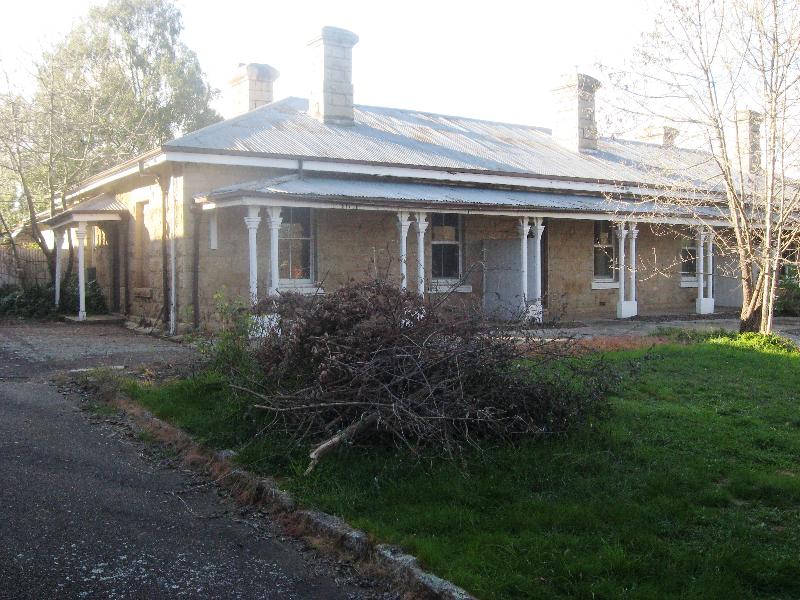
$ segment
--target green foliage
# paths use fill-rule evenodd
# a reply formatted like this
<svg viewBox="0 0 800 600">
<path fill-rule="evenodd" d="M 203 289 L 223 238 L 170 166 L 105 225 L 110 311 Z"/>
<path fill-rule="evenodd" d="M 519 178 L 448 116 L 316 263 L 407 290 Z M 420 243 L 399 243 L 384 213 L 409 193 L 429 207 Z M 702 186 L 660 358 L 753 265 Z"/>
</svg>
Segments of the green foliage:
<svg viewBox="0 0 800 600">
<path fill-rule="evenodd" d="M 257 465 L 266 472 L 277 473 L 290 472 L 292 463 L 299 461 L 305 455 L 296 444 L 284 438 L 260 435 L 265 424 L 266 416 L 262 411 L 252 409 L 250 399 L 241 397 L 230 388 L 228 378 L 215 372 L 207 372 L 189 379 L 178 381 L 162 387 L 142 384 L 131 379 L 122 385 L 122 390 L 160 418 L 167 420 L 184 429 L 200 441 L 218 449 L 236 449 L 241 460 L 252 466 Z"/>
<path fill-rule="evenodd" d="M 212 336 L 201 341 L 199 346 L 200 350 L 209 360 L 211 369 L 235 379 L 246 380 L 250 381 L 258 377 L 259 370 L 251 350 L 250 340 L 253 334 L 254 322 L 246 304 L 239 300 L 229 298 L 224 290 L 217 292 L 214 296 L 216 311 L 220 324 L 220 329 Z"/>
<path fill-rule="evenodd" d="M 77 313 L 79 306 L 78 279 L 76 275 L 72 275 L 69 279 L 62 282 L 62 286 L 60 300 L 60 312 L 67 314 Z M 85 304 L 87 314 L 106 314 L 108 310 L 107 304 L 101 288 L 96 280 L 86 282 L 85 289 Z"/>
<path fill-rule="evenodd" d="M 51 207 L 55 198 L 72 188 L 88 176 L 150 149 L 183 132 L 196 129 L 219 120 L 219 116 L 209 107 L 215 93 L 208 84 L 195 54 L 181 39 L 183 25 L 180 11 L 172 0 L 110 0 L 104 5 L 96 6 L 61 39 L 19 71 L 33 74 L 33 82 L 14 80 L 0 83 L 0 171 L 9 181 L 0 181 L 0 188 L 23 191 L 23 214 L 28 218 Z"/>
<path fill-rule="evenodd" d="M 777 295 L 775 301 L 775 314 L 781 316 L 791 316 L 795 317 L 800 316 L 800 283 L 795 279 L 789 279 L 781 282 L 777 291 Z"/>
<path fill-rule="evenodd" d="M 659 327 L 650 335 L 669 339 L 677 343 L 690 344 L 707 342 L 717 344 L 724 344 L 760 352 L 795 352 L 799 349 L 796 344 L 790 340 L 774 334 L 763 334 L 750 332 L 741 334 L 723 329 L 691 329 L 672 327 Z"/>
<path fill-rule="evenodd" d="M 53 289 L 49 286 L 34 285 L 26 288 L 10 285 L 0 287 L 0 316 L 13 316 L 33 318 L 43 318 L 55 315 L 55 308 L 53 304 Z"/>
<path fill-rule="evenodd" d="M 737 335 L 713 338 L 708 341 L 714 343 L 724 344 L 748 350 L 753 350 L 759 352 L 790 353 L 798 353 L 798 347 L 793 341 L 774 334 L 746 333 Z"/>
</svg>

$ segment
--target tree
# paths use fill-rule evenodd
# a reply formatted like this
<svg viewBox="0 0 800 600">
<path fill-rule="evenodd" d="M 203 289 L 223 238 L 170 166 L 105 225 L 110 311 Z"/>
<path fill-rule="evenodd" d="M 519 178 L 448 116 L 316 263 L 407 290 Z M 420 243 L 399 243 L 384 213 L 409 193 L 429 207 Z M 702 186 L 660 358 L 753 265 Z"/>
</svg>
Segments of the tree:
<svg viewBox="0 0 800 600">
<path fill-rule="evenodd" d="M 645 36 L 633 62 L 621 70 L 611 73 L 611 78 L 629 114 L 677 125 L 707 151 L 707 165 L 696 164 L 681 172 L 662 173 L 664 202 L 689 207 L 702 222 L 704 216 L 698 207 L 718 206 L 731 227 L 716 237 L 723 250 L 736 255 L 744 300 L 740 315 L 742 331 L 770 332 L 781 264 L 793 261 L 798 243 L 800 186 L 788 176 L 797 169 L 800 104 L 800 5 L 790 0 L 667 0 L 651 34 Z M 713 175 L 697 177 L 704 172 Z"/>
<path fill-rule="evenodd" d="M 26 93 L 24 84 L 6 77 L 4 88 L 0 89 L 0 169 L 11 175 L 22 192 L 25 216 L 33 238 L 48 258 L 51 274 L 55 273 L 54 252 L 47 247 L 39 225 L 41 212 L 54 213 L 64 206 L 67 193 L 86 177 L 154 147 L 185 131 L 204 126 L 220 119 L 209 105 L 214 93 L 206 81 L 196 56 L 180 39 L 182 24 L 181 13 L 170 0 L 111 0 L 104 6 L 95 8 L 60 42 L 45 52 L 29 66 L 33 81 L 32 93 Z"/>
</svg>

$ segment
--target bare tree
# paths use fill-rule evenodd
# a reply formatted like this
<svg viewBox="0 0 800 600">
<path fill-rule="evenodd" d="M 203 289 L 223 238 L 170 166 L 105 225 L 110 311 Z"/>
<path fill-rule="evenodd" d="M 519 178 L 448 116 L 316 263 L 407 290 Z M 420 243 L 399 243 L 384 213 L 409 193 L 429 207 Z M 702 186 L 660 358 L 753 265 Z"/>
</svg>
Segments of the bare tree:
<svg viewBox="0 0 800 600">
<path fill-rule="evenodd" d="M 800 186 L 790 178 L 797 168 L 800 107 L 800 5 L 791 0 L 666 0 L 651 33 L 645 36 L 631 64 L 608 73 L 627 115 L 636 115 L 638 124 L 676 125 L 699 153 L 665 153 L 666 161 L 653 160 L 656 203 L 680 207 L 712 230 L 712 221 L 722 218 L 730 224 L 715 237 L 720 251 L 736 256 L 743 297 L 741 331 L 771 332 L 775 298 L 782 264 L 793 262 L 800 232 L 798 226 Z"/>
</svg>

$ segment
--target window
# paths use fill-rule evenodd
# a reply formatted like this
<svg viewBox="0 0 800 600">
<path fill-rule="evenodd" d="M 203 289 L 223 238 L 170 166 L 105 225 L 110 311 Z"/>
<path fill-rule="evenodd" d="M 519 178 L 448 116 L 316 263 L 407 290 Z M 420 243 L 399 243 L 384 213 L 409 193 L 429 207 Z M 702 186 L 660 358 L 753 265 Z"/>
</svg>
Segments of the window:
<svg viewBox="0 0 800 600">
<path fill-rule="evenodd" d="M 685 279 L 694 279 L 697 275 L 696 241 L 693 239 L 683 239 L 682 246 L 680 253 L 681 269 L 681 276 Z"/>
<path fill-rule="evenodd" d="M 288 207 L 281 210 L 282 220 L 279 237 L 279 277 L 281 281 L 292 283 L 311 283 L 312 272 L 313 241 L 311 208 L 302 208 Z"/>
<path fill-rule="evenodd" d="M 462 271 L 462 237 L 460 215 L 447 213 L 434 213 L 430 216 L 432 232 L 432 279 L 437 280 L 445 280 L 456 281 L 461 279 Z"/>
<path fill-rule="evenodd" d="M 611 282 L 617 280 L 616 265 L 616 235 L 614 234 L 612 222 L 607 221 L 595 221 L 594 226 L 594 280 L 599 281 Z"/>
</svg>

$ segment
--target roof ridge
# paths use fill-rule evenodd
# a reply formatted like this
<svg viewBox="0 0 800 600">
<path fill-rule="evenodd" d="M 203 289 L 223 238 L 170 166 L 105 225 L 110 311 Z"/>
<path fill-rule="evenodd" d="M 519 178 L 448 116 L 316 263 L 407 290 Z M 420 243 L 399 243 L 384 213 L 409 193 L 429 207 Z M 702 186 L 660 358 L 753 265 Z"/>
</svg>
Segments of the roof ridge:
<svg viewBox="0 0 800 600">
<path fill-rule="evenodd" d="M 403 112 L 408 113 L 415 113 L 430 116 L 442 117 L 450 119 L 459 119 L 473 122 L 524 128 L 552 134 L 552 129 L 544 126 L 526 124 L 480 118 L 476 117 L 462 116 L 444 113 L 406 108 L 393 107 L 364 104 L 354 104 L 355 108 L 374 109 Z"/>
</svg>

